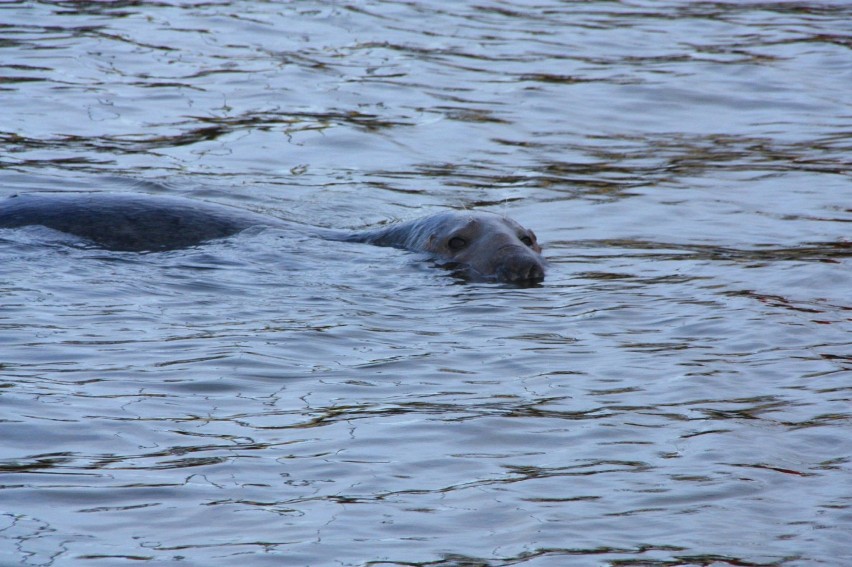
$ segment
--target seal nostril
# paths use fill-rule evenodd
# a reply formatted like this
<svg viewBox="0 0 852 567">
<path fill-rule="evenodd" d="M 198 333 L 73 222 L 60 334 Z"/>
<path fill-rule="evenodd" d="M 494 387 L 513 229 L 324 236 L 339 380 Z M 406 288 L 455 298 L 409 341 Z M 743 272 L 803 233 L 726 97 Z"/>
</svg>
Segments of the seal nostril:
<svg viewBox="0 0 852 567">
<path fill-rule="evenodd" d="M 541 266 L 537 264 L 533 264 L 530 269 L 527 275 L 527 279 L 534 280 L 540 280 L 544 278 L 544 272 Z"/>
<path fill-rule="evenodd" d="M 500 280 L 510 282 L 533 281 L 540 281 L 544 279 L 544 268 L 538 258 L 525 255 L 518 255 L 507 258 L 497 271 L 497 275 Z"/>
</svg>

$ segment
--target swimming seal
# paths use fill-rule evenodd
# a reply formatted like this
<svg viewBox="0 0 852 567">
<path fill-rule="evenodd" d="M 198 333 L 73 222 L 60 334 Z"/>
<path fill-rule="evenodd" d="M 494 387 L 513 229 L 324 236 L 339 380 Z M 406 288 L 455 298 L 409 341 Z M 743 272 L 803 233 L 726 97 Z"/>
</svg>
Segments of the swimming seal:
<svg viewBox="0 0 852 567">
<path fill-rule="evenodd" d="M 12 228 L 30 225 L 39 225 L 84 238 L 101 247 L 115 251 L 154 252 L 190 247 L 206 241 L 230 236 L 254 226 L 264 226 L 294 229 L 299 225 L 234 207 L 185 198 L 126 193 L 70 193 L 38 193 L 15 196 L 0 202 L 0 228 Z M 366 243 L 428 253 L 470 279 L 510 282 L 536 282 L 544 279 L 544 262 L 534 233 L 508 218 L 492 213 L 465 211 L 449 211 L 376 229 L 351 233 L 317 229 L 311 231 L 314 235 L 331 240 Z"/>
</svg>

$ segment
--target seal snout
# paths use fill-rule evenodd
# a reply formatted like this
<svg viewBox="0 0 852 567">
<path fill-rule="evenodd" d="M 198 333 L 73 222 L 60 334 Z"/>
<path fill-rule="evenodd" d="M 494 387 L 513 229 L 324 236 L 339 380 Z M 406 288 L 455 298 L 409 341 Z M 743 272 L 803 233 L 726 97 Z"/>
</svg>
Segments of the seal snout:
<svg viewBox="0 0 852 567">
<path fill-rule="evenodd" d="M 545 274 L 544 266 L 540 258 L 530 254 L 515 254 L 505 258 L 498 267 L 496 274 L 501 281 L 514 282 L 526 281 L 533 282 L 543 281 Z"/>
</svg>

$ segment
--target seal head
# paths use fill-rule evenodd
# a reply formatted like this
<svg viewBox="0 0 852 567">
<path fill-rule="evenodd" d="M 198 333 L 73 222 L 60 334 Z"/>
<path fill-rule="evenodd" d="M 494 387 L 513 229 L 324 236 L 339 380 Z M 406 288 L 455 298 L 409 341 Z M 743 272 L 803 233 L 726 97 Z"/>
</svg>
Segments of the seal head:
<svg viewBox="0 0 852 567">
<path fill-rule="evenodd" d="M 544 279 L 545 265 L 537 239 L 533 232 L 507 217 L 491 213 L 467 211 L 449 211 L 371 231 L 351 235 L 347 240 L 401 248 L 428 253 L 459 269 L 462 274 L 471 279 L 521 283 L 537 282 Z"/>
</svg>

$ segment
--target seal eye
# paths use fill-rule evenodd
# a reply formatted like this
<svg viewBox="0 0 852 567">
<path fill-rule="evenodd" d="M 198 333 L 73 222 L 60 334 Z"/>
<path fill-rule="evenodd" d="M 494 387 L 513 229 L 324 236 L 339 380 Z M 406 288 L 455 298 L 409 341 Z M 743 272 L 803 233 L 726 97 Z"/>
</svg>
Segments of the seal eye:
<svg viewBox="0 0 852 567">
<path fill-rule="evenodd" d="M 533 239 L 530 236 L 526 235 L 522 235 L 520 238 L 521 242 L 525 245 L 529 247 L 533 247 L 534 243 Z"/>
<path fill-rule="evenodd" d="M 455 251 L 461 250 L 463 248 L 467 245 L 467 241 L 463 238 L 459 237 L 453 237 L 448 240 L 448 246 L 450 250 Z"/>
</svg>

